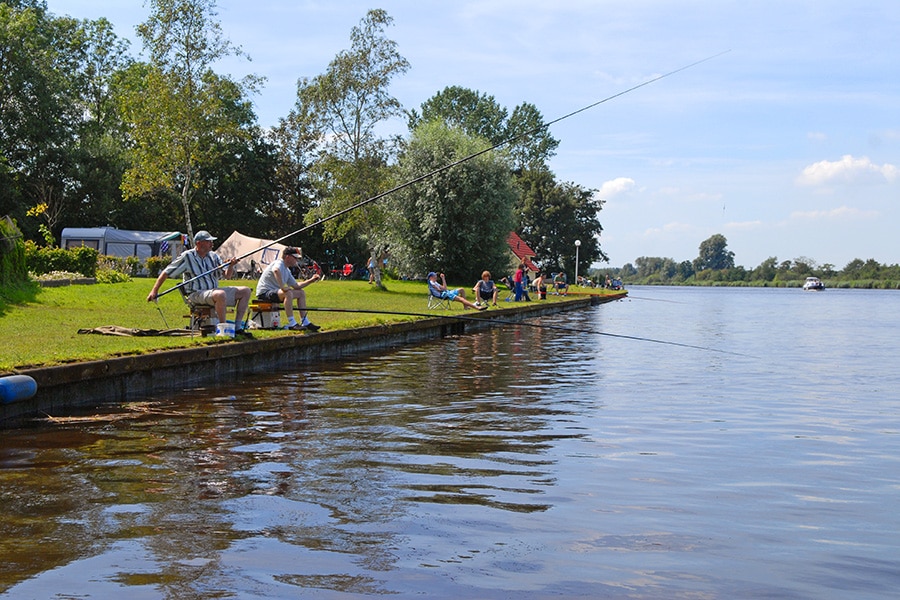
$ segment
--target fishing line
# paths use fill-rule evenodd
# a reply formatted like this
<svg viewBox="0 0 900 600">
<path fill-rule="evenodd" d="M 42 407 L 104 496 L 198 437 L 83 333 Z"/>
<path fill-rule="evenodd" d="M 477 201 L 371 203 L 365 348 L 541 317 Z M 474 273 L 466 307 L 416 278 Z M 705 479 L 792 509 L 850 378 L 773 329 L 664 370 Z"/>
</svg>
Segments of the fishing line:
<svg viewBox="0 0 900 600">
<path fill-rule="evenodd" d="M 437 315 L 433 313 L 425 313 L 394 311 L 390 311 L 375 309 L 312 308 L 306 306 L 305 311 L 313 311 L 343 313 L 359 313 L 436 318 L 515 326 L 524 326 L 554 330 L 582 335 L 587 333 L 602 336 L 661 344 L 743 357 L 749 357 L 749 355 L 708 347 L 644 337 L 610 333 L 557 325 L 500 319 L 480 315 L 475 316 Z"/>
<path fill-rule="evenodd" d="M 238 261 L 319 225 L 325 223 L 436 175 L 503 146 L 535 134 L 552 125 L 636 90 L 716 58 L 731 51 L 726 50 L 649 79 L 621 91 L 520 134 L 462 158 L 357 203 L 283 236 L 236 258 Z M 223 268 L 227 268 L 227 264 L 223 264 L 208 271 L 195 276 L 159 293 L 157 297 L 165 295 L 189 283 Z"/>
<path fill-rule="evenodd" d="M 155 301 L 156 307 L 158 311 L 164 322 L 166 329 L 169 329 L 169 327 L 166 319 L 160 307 L 158 301 L 158 297 Z"/>
</svg>

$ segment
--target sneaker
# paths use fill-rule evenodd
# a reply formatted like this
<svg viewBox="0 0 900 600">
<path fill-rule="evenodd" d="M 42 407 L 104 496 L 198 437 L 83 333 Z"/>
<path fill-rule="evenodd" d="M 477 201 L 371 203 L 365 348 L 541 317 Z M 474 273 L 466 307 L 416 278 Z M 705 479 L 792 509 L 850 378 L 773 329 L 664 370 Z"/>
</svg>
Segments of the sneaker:
<svg viewBox="0 0 900 600">
<path fill-rule="evenodd" d="M 297 323 L 293 325 L 286 328 L 289 330 L 298 331 L 305 329 L 304 328 L 301 324 Z"/>
<path fill-rule="evenodd" d="M 321 327 L 310 322 L 306 325 L 301 327 L 304 329 L 311 332 L 315 332 L 320 331 Z"/>
<path fill-rule="evenodd" d="M 235 339 L 239 338 L 248 339 L 253 339 L 254 336 L 244 328 L 235 330 Z"/>
</svg>

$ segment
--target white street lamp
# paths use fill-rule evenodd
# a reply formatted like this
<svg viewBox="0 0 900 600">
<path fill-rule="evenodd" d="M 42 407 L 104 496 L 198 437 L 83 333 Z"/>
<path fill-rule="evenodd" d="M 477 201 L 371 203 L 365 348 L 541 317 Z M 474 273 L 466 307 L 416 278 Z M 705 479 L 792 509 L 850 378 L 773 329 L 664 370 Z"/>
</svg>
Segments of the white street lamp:
<svg viewBox="0 0 900 600">
<path fill-rule="evenodd" d="M 575 283 L 576 287 L 578 284 L 578 269 L 579 253 L 579 249 L 581 244 L 581 240 L 575 240 L 576 253 L 575 268 Z"/>
</svg>

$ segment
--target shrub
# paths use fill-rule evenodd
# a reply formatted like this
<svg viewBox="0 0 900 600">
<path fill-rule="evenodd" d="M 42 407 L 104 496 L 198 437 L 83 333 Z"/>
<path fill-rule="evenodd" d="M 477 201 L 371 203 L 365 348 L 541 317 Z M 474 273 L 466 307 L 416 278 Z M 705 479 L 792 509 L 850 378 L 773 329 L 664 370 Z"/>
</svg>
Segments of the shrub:
<svg viewBox="0 0 900 600">
<path fill-rule="evenodd" d="M 123 283 L 131 281 L 131 277 L 129 275 L 118 270 L 110 269 L 101 269 L 97 271 L 96 279 L 98 283 Z"/>
<path fill-rule="evenodd" d="M 58 248 L 40 247 L 28 240 L 25 244 L 25 259 L 27 270 L 38 275 L 58 271 L 66 271 L 79 273 L 85 277 L 92 277 L 96 275 L 99 255 L 97 250 L 87 247 L 80 247 L 69 250 Z"/>
<path fill-rule="evenodd" d="M 147 259 L 147 268 L 148 268 L 150 277 L 157 278 L 161 272 L 167 265 L 171 263 L 171 256 L 167 255 L 165 256 L 153 256 Z"/>
<path fill-rule="evenodd" d="M 22 234 L 14 223 L 8 216 L 0 220 L 0 285 L 5 286 L 28 281 L 28 276 L 25 258 L 25 245 L 22 240 Z"/>
</svg>

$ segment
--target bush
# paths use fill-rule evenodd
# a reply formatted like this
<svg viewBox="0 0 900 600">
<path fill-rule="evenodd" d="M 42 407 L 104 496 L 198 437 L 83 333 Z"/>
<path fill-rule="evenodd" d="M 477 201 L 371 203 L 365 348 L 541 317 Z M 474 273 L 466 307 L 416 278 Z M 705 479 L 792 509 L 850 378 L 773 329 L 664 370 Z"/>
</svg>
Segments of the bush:
<svg viewBox="0 0 900 600">
<path fill-rule="evenodd" d="M 25 260 L 28 271 L 40 275 L 56 271 L 65 271 L 79 273 L 85 277 L 95 277 L 97 271 L 99 254 L 97 250 L 87 247 L 80 247 L 69 250 L 58 248 L 39 247 L 33 241 L 26 241 L 25 246 Z"/>
<path fill-rule="evenodd" d="M 25 258 L 25 245 L 22 240 L 22 234 L 10 217 L 0 219 L 0 286 L 6 286 L 21 283 L 28 280 L 28 273 Z"/>
<path fill-rule="evenodd" d="M 96 279 L 98 283 L 123 283 L 131 281 L 131 277 L 129 275 L 118 270 L 110 269 L 101 269 L 97 271 Z"/>
<path fill-rule="evenodd" d="M 164 268 L 171 263 L 172 258 L 168 255 L 164 256 L 153 256 L 147 259 L 147 267 L 151 278 L 157 278 Z"/>
</svg>

